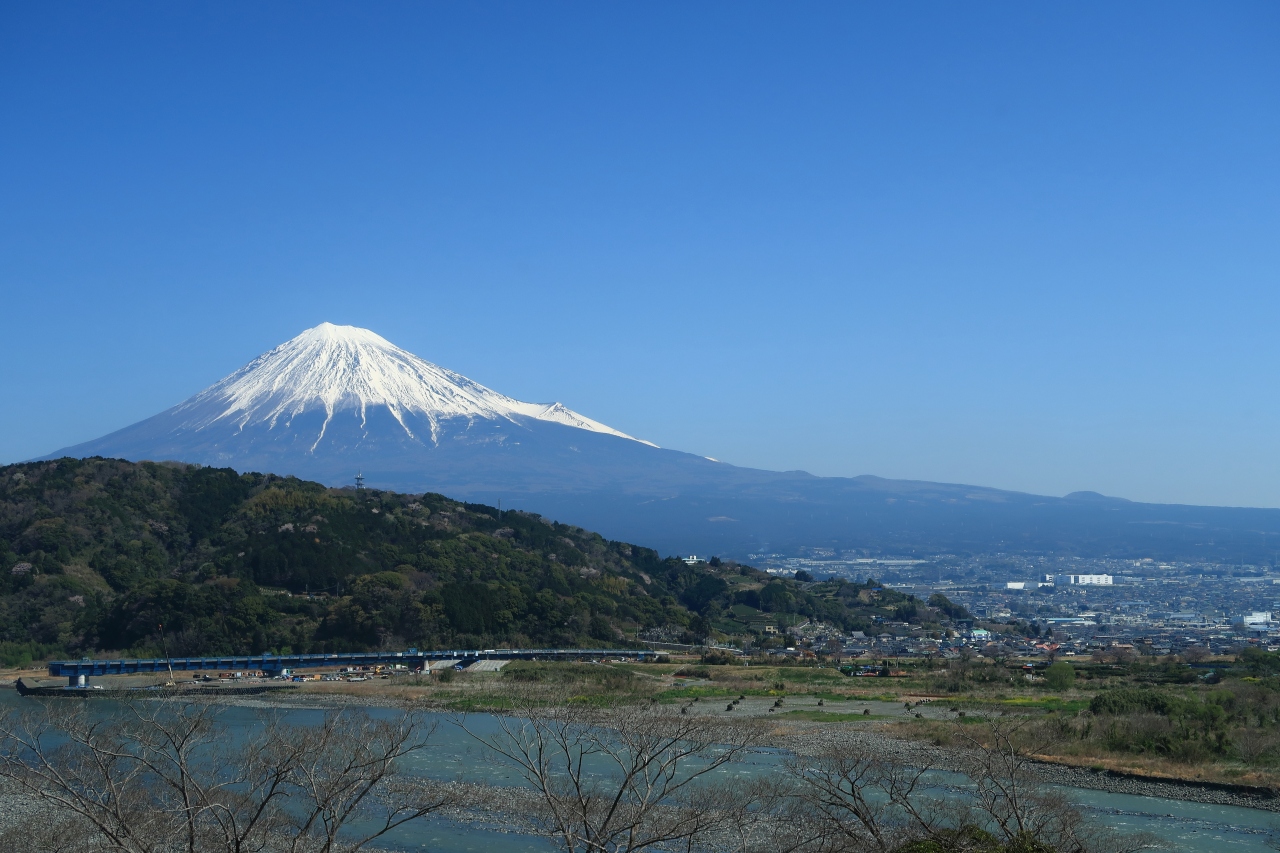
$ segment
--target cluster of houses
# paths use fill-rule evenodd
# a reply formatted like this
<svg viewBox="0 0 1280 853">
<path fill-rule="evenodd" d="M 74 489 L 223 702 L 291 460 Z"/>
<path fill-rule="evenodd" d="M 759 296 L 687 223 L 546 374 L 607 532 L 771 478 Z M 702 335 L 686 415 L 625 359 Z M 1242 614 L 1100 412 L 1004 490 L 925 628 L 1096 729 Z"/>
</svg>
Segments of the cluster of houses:
<svg viewBox="0 0 1280 853">
<path fill-rule="evenodd" d="M 1238 650 L 1245 643 L 1271 648 L 1266 640 L 1244 639 L 1237 633 L 1225 632 L 1213 637 L 1187 635 L 1174 632 L 1152 632 L 1145 636 L 1130 636 L 1126 633 L 1099 631 L 1095 623 L 1089 622 L 1090 631 L 1075 633 L 1063 630 L 1046 630 L 1043 637 L 1026 637 L 1008 633 L 996 633 L 981 627 L 965 627 L 959 631 L 948 631 L 949 636 L 930 635 L 906 623 L 885 623 L 884 627 L 892 630 L 869 636 L 862 631 L 842 632 L 836 626 L 807 622 L 790 629 L 789 636 L 795 640 L 794 645 L 764 651 L 768 655 L 801 658 L 822 658 L 855 661 L 859 659 L 878 660 L 889 658 L 929 658 L 949 660 L 993 658 L 1055 659 L 1060 657 L 1112 655 L 1119 657 L 1179 654 L 1190 648 L 1199 648 L 1214 654 Z"/>
</svg>

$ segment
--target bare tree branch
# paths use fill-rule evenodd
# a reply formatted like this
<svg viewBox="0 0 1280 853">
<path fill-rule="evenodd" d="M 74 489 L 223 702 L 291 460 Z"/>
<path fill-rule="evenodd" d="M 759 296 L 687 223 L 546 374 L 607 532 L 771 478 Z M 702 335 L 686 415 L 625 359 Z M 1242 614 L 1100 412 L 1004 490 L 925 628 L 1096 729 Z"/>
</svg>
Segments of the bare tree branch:
<svg viewBox="0 0 1280 853">
<path fill-rule="evenodd" d="M 550 706 L 519 696 L 512 716 L 499 717 L 497 734 L 483 734 L 463 715 L 454 722 L 516 769 L 538 795 L 540 808 L 535 820 L 543 835 L 557 839 L 568 853 L 629 853 L 656 848 L 689 849 L 732 825 L 736 803 L 730 803 L 710 781 L 721 768 L 738 759 L 761 738 L 759 728 L 747 722 L 728 722 L 679 714 L 657 703 L 602 709 L 565 701 Z"/>
<path fill-rule="evenodd" d="M 40 834 L 40 850 L 152 853 L 223 851 L 227 853 L 354 853 L 395 828 L 448 805 L 448 796 L 437 787 L 404 783 L 397 774 L 397 761 L 423 748 L 434 729 L 409 712 L 381 720 L 362 712 L 330 712 L 319 725 L 287 724 L 279 714 L 263 714 L 249 731 L 232 735 L 219 720 L 219 708 L 210 704 L 166 700 L 130 702 L 113 713 L 83 703 L 47 702 L 28 713 L 0 715 L 0 779 L 42 803 L 59 832 Z"/>
</svg>

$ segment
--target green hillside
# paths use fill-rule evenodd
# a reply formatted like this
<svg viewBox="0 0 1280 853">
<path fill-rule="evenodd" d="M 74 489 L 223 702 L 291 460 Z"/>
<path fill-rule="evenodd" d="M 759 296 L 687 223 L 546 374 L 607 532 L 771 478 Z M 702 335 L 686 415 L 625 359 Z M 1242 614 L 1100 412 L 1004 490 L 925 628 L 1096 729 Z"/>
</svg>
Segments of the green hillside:
<svg viewBox="0 0 1280 853">
<path fill-rule="evenodd" d="M 452 647 L 633 645 L 641 631 L 686 642 L 708 634 L 762 637 L 766 623 L 784 628 L 806 618 L 822 618 L 847 629 L 868 628 L 877 614 L 932 622 L 938 614 L 915 600 L 871 584 L 796 583 L 728 562 L 696 566 L 531 514 L 453 501 L 445 497 L 330 488 L 296 479 L 177 464 L 134 463 L 93 457 L 0 467 L 0 664 L 56 655 L 95 655 L 107 652 L 180 655 Z"/>
</svg>

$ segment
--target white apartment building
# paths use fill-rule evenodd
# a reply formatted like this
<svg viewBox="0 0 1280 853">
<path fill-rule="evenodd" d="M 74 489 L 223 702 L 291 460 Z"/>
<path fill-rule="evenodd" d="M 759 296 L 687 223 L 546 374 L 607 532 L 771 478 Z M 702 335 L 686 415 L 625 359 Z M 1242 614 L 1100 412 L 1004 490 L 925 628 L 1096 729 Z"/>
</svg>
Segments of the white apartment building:
<svg viewBox="0 0 1280 853">
<path fill-rule="evenodd" d="M 1113 576 L 1106 574 L 1071 574 L 1065 575 L 1068 584 L 1075 585 L 1113 585 Z"/>
</svg>

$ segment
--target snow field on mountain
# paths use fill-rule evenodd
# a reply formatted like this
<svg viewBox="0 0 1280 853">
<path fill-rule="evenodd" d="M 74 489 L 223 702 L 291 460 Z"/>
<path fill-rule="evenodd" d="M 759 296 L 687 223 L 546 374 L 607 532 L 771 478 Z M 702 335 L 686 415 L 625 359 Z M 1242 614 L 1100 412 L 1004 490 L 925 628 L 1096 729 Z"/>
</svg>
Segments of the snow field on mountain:
<svg viewBox="0 0 1280 853">
<path fill-rule="evenodd" d="M 441 422 L 454 417 L 520 422 L 522 418 L 558 423 L 578 429 L 641 441 L 556 403 L 543 404 L 518 401 L 402 350 L 369 329 L 322 323 L 272 350 L 176 407 L 174 413 L 186 416 L 180 429 L 198 431 L 223 420 L 235 423 L 239 429 L 264 424 L 271 428 L 288 427 L 296 415 L 323 408 L 326 416 L 312 447 L 318 445 L 336 412 L 358 409 L 363 423 L 369 407 L 384 406 L 412 439 L 435 442 L 439 439 Z M 431 436 L 416 436 L 405 421 L 407 414 L 422 415 L 431 425 Z"/>
</svg>

